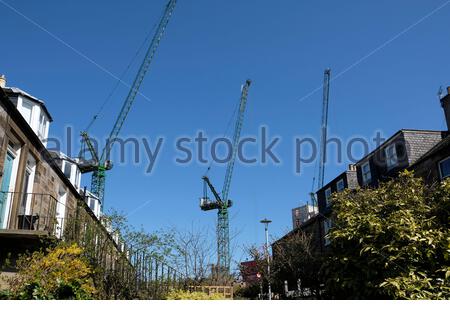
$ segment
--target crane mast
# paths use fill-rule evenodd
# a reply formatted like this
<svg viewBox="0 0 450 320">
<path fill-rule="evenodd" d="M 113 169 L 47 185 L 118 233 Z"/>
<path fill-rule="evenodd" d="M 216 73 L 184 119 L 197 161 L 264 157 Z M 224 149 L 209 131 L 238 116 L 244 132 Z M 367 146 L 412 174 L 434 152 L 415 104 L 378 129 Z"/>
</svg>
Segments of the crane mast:
<svg viewBox="0 0 450 320">
<path fill-rule="evenodd" d="M 247 103 L 248 91 L 251 83 L 248 79 L 242 88 L 238 114 L 235 126 L 235 130 L 233 135 L 232 150 L 232 156 L 229 162 L 228 162 L 221 197 L 218 194 L 215 190 L 208 177 L 204 176 L 202 179 L 214 195 L 216 200 L 215 202 L 209 200 L 206 193 L 206 188 L 204 197 L 201 200 L 201 209 L 205 211 L 214 209 L 218 209 L 217 231 L 217 263 L 218 271 L 221 273 L 229 274 L 230 270 L 229 225 L 229 221 L 228 208 L 232 206 L 232 202 L 228 199 L 232 178 L 242 126 L 243 126 L 244 115 Z"/>
<path fill-rule="evenodd" d="M 325 163 L 326 159 L 326 146 L 327 142 L 328 120 L 329 94 L 330 81 L 331 75 L 331 70 L 327 68 L 324 72 L 323 97 L 322 121 L 321 128 L 321 136 L 320 153 L 319 174 L 318 185 L 318 189 L 322 188 L 324 184 Z"/>
<path fill-rule="evenodd" d="M 109 159 L 111 149 L 117 138 L 127 117 L 137 95 L 140 87 L 150 66 L 175 8 L 177 0 L 170 0 L 166 6 L 165 10 L 157 28 L 154 36 L 145 55 L 144 59 L 140 67 L 122 107 L 108 138 L 107 143 L 101 154 L 98 158 L 98 167 L 93 172 L 91 182 L 91 191 L 98 197 L 101 202 L 102 208 L 104 203 L 104 195 L 105 189 L 106 171 L 112 168 L 112 164 Z"/>
</svg>

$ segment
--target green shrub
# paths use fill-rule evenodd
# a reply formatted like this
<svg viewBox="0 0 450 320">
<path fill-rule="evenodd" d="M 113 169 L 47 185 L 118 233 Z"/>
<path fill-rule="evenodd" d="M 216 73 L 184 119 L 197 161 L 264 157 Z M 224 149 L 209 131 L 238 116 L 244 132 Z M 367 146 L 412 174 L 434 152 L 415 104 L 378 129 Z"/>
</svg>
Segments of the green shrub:
<svg viewBox="0 0 450 320">
<path fill-rule="evenodd" d="M 54 248 L 50 249 L 45 252 L 36 252 L 31 255 L 21 257 L 18 261 L 17 265 L 19 270 L 17 276 L 9 280 L 10 290 L 11 299 L 38 299 L 42 300 L 59 299 L 91 299 L 95 297 L 96 291 L 94 286 L 92 277 L 93 273 L 82 255 L 83 253 L 82 249 L 75 245 L 60 245 Z"/>
</svg>

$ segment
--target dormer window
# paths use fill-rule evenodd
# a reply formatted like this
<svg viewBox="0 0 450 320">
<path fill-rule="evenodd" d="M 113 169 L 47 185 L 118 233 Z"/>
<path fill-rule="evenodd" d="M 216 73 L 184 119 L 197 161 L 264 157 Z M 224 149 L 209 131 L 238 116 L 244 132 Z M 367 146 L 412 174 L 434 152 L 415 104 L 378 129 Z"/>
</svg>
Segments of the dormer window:
<svg viewBox="0 0 450 320">
<path fill-rule="evenodd" d="M 48 135 L 50 123 L 52 119 L 45 106 L 44 102 L 34 97 L 22 90 L 14 87 L 5 88 L 5 90 L 12 103 L 13 102 L 24 119 L 45 146 Z"/>
<path fill-rule="evenodd" d="M 39 118 L 38 131 L 38 135 L 41 140 L 43 140 L 47 139 L 47 135 L 48 129 L 47 131 L 48 124 L 48 120 L 44 113 L 41 111 Z"/>
<path fill-rule="evenodd" d="M 63 161 L 63 172 L 66 177 L 70 180 L 71 179 L 72 169 L 72 165 L 71 163 L 67 161 Z"/>
<path fill-rule="evenodd" d="M 32 113 L 34 105 L 31 101 L 26 99 L 22 99 L 22 105 L 20 109 L 19 107 L 19 111 L 30 126 L 32 125 Z"/>
<path fill-rule="evenodd" d="M 439 168 L 441 179 L 442 180 L 448 177 L 450 177 L 450 157 L 443 160 L 439 163 Z"/>
<path fill-rule="evenodd" d="M 365 185 L 371 182 L 372 177 L 371 175 L 370 164 L 368 161 L 363 164 L 362 163 L 361 169 L 363 184 Z"/>
<path fill-rule="evenodd" d="M 393 168 L 398 165 L 398 160 L 396 151 L 396 147 L 395 144 L 392 144 L 385 149 L 386 163 L 388 171 L 389 170 Z"/>
</svg>

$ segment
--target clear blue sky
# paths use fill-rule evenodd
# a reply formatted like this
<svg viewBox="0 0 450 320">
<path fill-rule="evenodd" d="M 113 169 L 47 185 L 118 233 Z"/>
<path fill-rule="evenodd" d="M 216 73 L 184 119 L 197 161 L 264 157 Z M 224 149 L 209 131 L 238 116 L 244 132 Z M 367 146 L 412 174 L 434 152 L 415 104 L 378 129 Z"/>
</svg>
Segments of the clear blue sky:
<svg viewBox="0 0 450 320">
<path fill-rule="evenodd" d="M 243 135 L 257 135 L 260 125 L 268 125 L 272 136 L 279 135 L 283 140 L 276 150 L 284 162 L 280 165 L 252 166 L 236 165 L 230 198 L 234 200 L 231 229 L 240 231 L 236 242 L 240 245 L 263 242 L 263 227 L 257 222 L 266 216 L 272 219 L 271 234 L 277 237 L 291 227 L 291 209 L 308 199 L 315 167 L 306 168 L 300 176 L 294 175 L 292 139 L 295 135 L 319 137 L 321 90 L 306 99 L 301 98 L 322 84 L 323 69 L 330 67 L 335 76 L 372 52 L 369 57 L 332 82 L 330 102 L 330 135 L 345 139 L 358 135 L 370 138 L 378 128 L 388 136 L 402 128 L 445 129 L 445 122 L 435 94 L 440 85 L 450 85 L 450 44 L 449 37 L 450 3 L 428 16 L 446 0 L 350 1 L 279 1 L 257 0 L 245 1 L 179 0 L 175 13 L 149 73 L 141 90 L 151 101 L 138 97 L 122 131 L 123 136 L 151 137 L 164 136 L 167 140 L 152 176 L 144 174 L 147 163 L 116 166 L 108 175 L 106 206 L 133 213 L 129 221 L 152 231 L 166 226 L 189 227 L 193 224 L 214 231 L 215 213 L 205 214 L 198 209 L 198 200 L 202 191 L 201 175 L 205 172 L 205 165 L 176 166 L 173 139 L 182 135 L 194 135 L 200 128 L 212 136 L 222 136 L 240 93 L 240 87 L 246 78 L 253 79 Z M 34 1 L 0 0 L 0 16 L 2 43 L 0 53 L 0 73 L 7 74 L 9 85 L 19 87 L 44 100 L 55 120 L 50 128 L 52 136 L 61 136 L 66 125 L 73 125 L 77 131 L 82 130 L 114 86 L 115 79 L 3 4 L 7 3 L 115 75 L 120 75 L 160 15 L 166 0 L 140 1 Z M 121 85 L 93 129 L 93 134 L 103 136 L 110 131 L 114 119 L 128 89 Z M 219 188 L 223 184 L 224 167 L 212 169 L 211 178 Z M 326 181 L 341 173 L 346 164 L 327 166 Z M 136 69 L 136 64 L 124 80 L 130 82 Z"/>
</svg>

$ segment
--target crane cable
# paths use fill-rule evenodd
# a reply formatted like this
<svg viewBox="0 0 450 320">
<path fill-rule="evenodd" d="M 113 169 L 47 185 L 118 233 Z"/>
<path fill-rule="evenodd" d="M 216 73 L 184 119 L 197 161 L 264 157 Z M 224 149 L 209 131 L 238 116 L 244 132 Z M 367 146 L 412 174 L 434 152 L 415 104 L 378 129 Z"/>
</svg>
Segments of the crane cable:
<svg viewBox="0 0 450 320">
<path fill-rule="evenodd" d="M 156 22 L 151 29 L 147 34 L 144 40 L 127 66 L 118 79 L 110 92 L 98 110 L 94 115 L 84 131 L 88 132 L 100 115 L 107 104 L 118 88 L 120 83 L 122 83 L 125 76 L 127 74 L 131 67 L 135 62 L 137 58 L 142 51 L 145 45 L 149 40 L 157 26 Z M 162 12 L 161 18 L 163 14 Z"/>
<path fill-rule="evenodd" d="M 232 123 L 235 118 L 240 106 L 240 97 L 238 100 L 237 106 L 234 110 L 227 124 L 223 138 L 225 138 L 228 134 L 229 131 Z M 211 169 L 213 160 L 211 159 L 207 168 L 204 174 L 204 176 L 208 176 L 207 175 Z"/>
</svg>

